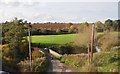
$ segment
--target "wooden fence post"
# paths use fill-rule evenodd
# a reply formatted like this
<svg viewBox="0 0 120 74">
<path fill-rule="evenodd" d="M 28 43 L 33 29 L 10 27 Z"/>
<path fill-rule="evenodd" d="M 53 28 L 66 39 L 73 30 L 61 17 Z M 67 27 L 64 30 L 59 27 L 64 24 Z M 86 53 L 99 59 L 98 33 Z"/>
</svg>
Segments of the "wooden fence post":
<svg viewBox="0 0 120 74">
<path fill-rule="evenodd" d="M 93 51 L 94 39 L 94 34 L 95 24 L 92 25 L 92 26 L 91 39 L 91 47 L 90 60 L 91 65 L 92 64 L 93 58 Z"/>
</svg>

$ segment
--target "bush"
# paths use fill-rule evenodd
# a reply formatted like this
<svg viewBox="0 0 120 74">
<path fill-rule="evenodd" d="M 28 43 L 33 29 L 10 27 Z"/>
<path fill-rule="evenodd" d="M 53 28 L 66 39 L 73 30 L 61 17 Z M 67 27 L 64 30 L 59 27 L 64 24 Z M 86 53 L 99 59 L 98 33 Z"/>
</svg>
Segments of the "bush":
<svg viewBox="0 0 120 74">
<path fill-rule="evenodd" d="M 83 49 L 87 50 L 87 45 L 90 44 L 91 40 L 91 35 L 92 29 L 91 31 L 92 27 L 91 25 L 90 25 L 86 22 L 84 23 L 80 26 L 78 30 L 79 30 L 78 36 L 77 37 L 75 41 L 74 40 L 74 45 L 78 46 L 76 47 L 85 48 Z M 80 50 L 82 50 L 81 48 Z"/>
<path fill-rule="evenodd" d="M 80 72 L 97 72 L 97 68 L 92 64 L 88 65 L 83 66 Z"/>
<path fill-rule="evenodd" d="M 5 45 L 1 45 L 3 55 L 2 53 L 2 57 L 5 56 L 10 56 L 10 49 L 8 45 L 9 44 L 3 44 Z"/>
<path fill-rule="evenodd" d="M 28 57 L 29 54 L 28 51 L 29 53 L 28 48 L 28 41 L 26 40 L 22 40 L 22 41 L 19 46 L 20 50 L 19 51 L 19 56 L 21 59 L 21 60 L 27 57 Z"/>
<path fill-rule="evenodd" d="M 64 54 L 70 54 L 71 53 L 73 48 L 68 45 L 62 45 L 57 48 L 59 48 L 58 51 L 59 53 Z"/>
<path fill-rule="evenodd" d="M 72 49 L 73 49 L 72 45 L 68 44 L 64 44 L 66 45 L 59 45 L 52 47 L 49 48 L 61 54 L 68 54 L 72 53 Z"/>
<path fill-rule="evenodd" d="M 65 55 L 61 57 L 61 62 L 62 62 L 78 70 L 80 70 L 80 68 L 86 64 L 87 59 L 87 55 L 83 54 L 73 54 L 69 55 Z"/>
<path fill-rule="evenodd" d="M 74 50 L 73 48 L 72 52 L 73 54 L 86 53 L 88 53 L 88 49 L 87 51 L 88 48 L 86 46 L 82 45 L 78 46 L 79 45 L 73 45 Z"/>
<path fill-rule="evenodd" d="M 78 54 L 64 55 L 61 57 L 61 62 L 62 62 L 70 66 L 71 67 L 72 67 L 81 72 L 118 72 L 118 69 L 120 65 L 119 63 L 120 61 L 120 56 L 118 54 L 118 50 L 113 50 L 115 51 L 105 52 L 94 53 L 93 58 L 93 64 L 88 65 L 88 55 L 86 54 Z"/>
<path fill-rule="evenodd" d="M 120 57 L 118 53 L 118 51 L 114 50 L 109 52 L 105 52 L 95 53 L 94 56 L 94 60 L 93 61 L 95 66 L 97 67 L 99 72 L 114 72 L 112 71 L 118 72 L 118 68 L 120 65 L 119 63 L 120 61 L 119 59 Z"/>
<path fill-rule="evenodd" d="M 48 61 L 47 60 L 43 58 L 44 59 L 36 59 L 34 62 L 33 67 L 33 71 L 36 72 L 45 72 L 47 69 L 48 65 Z"/>
<path fill-rule="evenodd" d="M 29 72 L 30 70 L 30 61 L 27 59 L 23 61 L 21 61 L 16 65 L 19 67 L 19 71 L 22 72 Z"/>
<path fill-rule="evenodd" d="M 44 57 L 44 54 L 39 51 L 41 49 L 37 48 L 33 48 L 35 49 L 32 51 L 32 59 L 40 58 Z"/>
<path fill-rule="evenodd" d="M 88 48 L 84 45 L 80 45 L 82 46 L 75 45 L 73 43 L 69 43 L 62 45 L 57 45 L 49 48 L 61 54 L 75 54 L 84 53 L 88 53 Z M 95 52 L 95 49 L 92 51 Z"/>
<path fill-rule="evenodd" d="M 56 31 L 57 34 L 60 34 L 61 32 L 60 28 L 59 30 L 58 28 Z"/>
<path fill-rule="evenodd" d="M 48 60 L 47 62 L 46 58 L 38 58 L 33 60 L 32 61 L 32 72 L 45 72 L 47 70 L 48 64 Z M 29 72 L 29 60 L 26 60 L 22 61 L 19 63 L 18 64 L 18 65 L 20 72 Z"/>
<path fill-rule="evenodd" d="M 15 59 L 8 57 L 4 57 L 6 56 L 2 57 L 2 70 L 4 71 L 13 72 L 17 72 L 18 70 L 17 62 L 16 59 Z M 1 58 L 0 57 L 0 59 L 1 59 Z"/>
<path fill-rule="evenodd" d="M 111 48 L 117 46 L 119 46 L 118 42 L 120 41 L 118 38 L 118 35 L 116 33 L 112 32 L 104 34 L 101 38 L 100 38 L 98 42 L 100 46 L 102 49 L 102 51 L 110 51 Z"/>
</svg>

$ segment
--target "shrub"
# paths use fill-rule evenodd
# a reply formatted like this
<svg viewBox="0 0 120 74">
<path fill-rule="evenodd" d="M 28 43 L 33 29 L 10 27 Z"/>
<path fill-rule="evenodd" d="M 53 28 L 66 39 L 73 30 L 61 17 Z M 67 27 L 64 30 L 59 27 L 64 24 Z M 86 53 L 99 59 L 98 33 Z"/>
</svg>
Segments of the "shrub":
<svg viewBox="0 0 120 74">
<path fill-rule="evenodd" d="M 3 55 L 2 53 L 2 56 L 10 56 L 10 51 L 9 53 L 10 49 L 8 45 L 9 44 L 3 44 L 5 45 L 1 45 Z"/>
<path fill-rule="evenodd" d="M 99 72 L 114 72 L 112 71 L 118 72 L 118 68 L 120 65 L 119 63 L 120 61 L 119 59 L 120 57 L 118 53 L 118 51 L 114 50 L 109 52 L 105 52 L 95 53 L 94 55 L 94 59 L 93 60 L 94 64 L 98 69 Z"/>
<path fill-rule="evenodd" d="M 34 59 L 44 57 L 44 54 L 38 50 L 41 50 L 39 48 L 35 48 L 32 52 L 32 59 Z"/>
<path fill-rule="evenodd" d="M 91 39 L 91 35 L 92 29 L 91 31 L 92 26 L 86 23 L 86 24 L 80 26 L 78 30 L 79 30 L 78 36 L 77 37 L 75 41 L 74 40 L 74 45 L 82 47 L 85 46 L 86 48 L 89 43 L 90 43 Z M 88 25 L 88 26 L 87 27 L 87 25 Z"/>
<path fill-rule="evenodd" d="M 73 45 L 73 48 L 72 53 L 75 54 L 84 53 L 88 53 L 88 49 L 87 51 L 88 48 L 84 45 L 77 46 L 79 45 L 77 45 Z"/>
<path fill-rule="evenodd" d="M 72 50 L 72 49 L 73 48 L 68 45 L 64 45 L 57 47 L 61 49 L 57 50 L 60 52 L 58 53 L 65 54 L 70 54 Z"/>
<path fill-rule="evenodd" d="M 97 68 L 92 64 L 88 65 L 86 65 L 82 67 L 81 72 L 97 72 Z"/>
<path fill-rule="evenodd" d="M 111 48 L 117 46 L 119 46 L 118 41 L 119 43 L 118 35 L 116 33 L 110 32 L 105 34 L 99 39 L 99 41 L 98 42 L 100 46 L 102 49 L 102 51 L 110 51 Z"/>
<path fill-rule="evenodd" d="M 72 49 L 73 49 L 72 45 L 68 44 L 64 44 L 66 45 L 60 45 L 52 47 L 51 49 L 61 54 L 68 54 L 72 53 Z"/>
<path fill-rule="evenodd" d="M 39 35 L 40 34 L 40 30 L 34 29 L 33 28 L 31 32 L 33 36 L 34 35 Z"/>
<path fill-rule="evenodd" d="M 29 72 L 30 70 L 30 61 L 27 59 L 23 61 L 21 61 L 16 65 L 19 67 L 19 71 L 22 72 Z"/>
<path fill-rule="evenodd" d="M 48 66 L 48 61 L 44 58 L 39 59 L 41 58 L 37 59 L 36 59 L 33 64 L 33 71 L 36 72 L 45 72 L 46 71 Z"/>
<path fill-rule="evenodd" d="M 47 62 L 46 58 L 38 58 L 33 60 L 32 61 L 32 72 L 45 72 L 47 70 L 48 64 L 48 60 Z M 20 72 L 29 72 L 29 60 L 26 60 L 22 61 L 19 63 L 18 64 L 18 65 Z"/>
<path fill-rule="evenodd" d="M 74 30 L 70 29 L 69 28 L 68 33 L 73 33 L 73 31 Z"/>
<path fill-rule="evenodd" d="M 47 29 L 43 28 L 41 29 L 41 33 L 45 34 L 47 31 Z"/>
<path fill-rule="evenodd" d="M 26 56 L 27 58 L 29 54 L 28 51 L 29 53 L 28 48 L 28 41 L 26 40 L 24 40 L 20 43 L 19 48 L 20 48 L 19 53 L 19 57 L 22 59 L 26 58 Z"/>
<path fill-rule="evenodd" d="M 72 43 L 68 43 L 63 45 L 58 45 L 51 47 L 50 48 L 55 51 L 61 54 L 75 54 L 84 53 L 88 53 L 88 49 L 87 51 L 88 48 L 84 45 L 80 45 L 82 46 L 75 45 Z M 95 49 L 92 51 L 95 52 Z"/>
<path fill-rule="evenodd" d="M 120 63 L 119 65 L 120 59 L 119 61 L 120 57 L 118 53 L 118 50 L 113 50 L 109 52 L 104 52 L 94 53 L 93 58 L 93 64 L 88 65 L 88 55 L 86 54 L 73 54 L 69 55 L 71 54 L 67 55 L 63 55 L 61 58 L 61 62 L 62 62 L 70 66 L 71 67 L 72 67 L 81 72 L 118 72 L 118 69 L 120 65 Z"/>
<path fill-rule="evenodd" d="M 56 33 L 60 34 L 62 32 L 60 31 L 62 30 L 58 29 L 57 28 Z"/>
<path fill-rule="evenodd" d="M 63 62 L 68 65 L 78 70 L 80 70 L 80 68 L 86 64 L 87 59 L 87 55 L 85 54 L 68 54 L 70 55 L 65 55 L 61 57 L 61 62 Z"/>
<path fill-rule="evenodd" d="M 10 72 L 17 72 L 18 70 L 17 62 L 16 59 L 15 59 L 8 57 L 3 56 L 2 59 L 2 70 Z"/>
</svg>

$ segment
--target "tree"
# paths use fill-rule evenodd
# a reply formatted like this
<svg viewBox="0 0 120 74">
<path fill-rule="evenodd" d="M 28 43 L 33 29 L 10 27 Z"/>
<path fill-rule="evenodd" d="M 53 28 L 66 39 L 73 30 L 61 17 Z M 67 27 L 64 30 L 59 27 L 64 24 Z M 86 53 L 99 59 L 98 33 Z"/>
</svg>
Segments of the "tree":
<svg viewBox="0 0 120 74">
<path fill-rule="evenodd" d="M 25 23 L 24 24 L 23 19 L 19 19 L 19 21 L 16 17 L 15 19 L 9 22 L 6 22 L 2 24 L 2 31 L 4 44 L 8 44 L 8 45 L 10 49 L 11 54 L 12 52 L 12 57 L 11 55 L 12 58 L 20 60 L 20 59 L 25 57 L 28 53 L 29 52 L 25 52 L 29 49 L 27 49 L 28 47 L 27 43 L 28 43 L 26 38 L 24 36 L 25 31 L 26 33 L 25 26 L 24 27 Z M 23 45 L 23 49 L 22 47 Z"/>
<path fill-rule="evenodd" d="M 120 31 L 120 24 L 119 26 L 120 22 L 120 19 L 118 19 L 118 31 Z"/>
<path fill-rule="evenodd" d="M 100 21 L 98 21 L 95 23 L 97 31 L 103 31 L 104 27 L 104 24 Z"/>
<path fill-rule="evenodd" d="M 61 31 L 62 30 L 58 29 L 57 28 L 56 33 L 60 34 L 58 33 L 61 33 Z"/>
<path fill-rule="evenodd" d="M 2 24 L 0 24 L 0 44 L 2 44 Z"/>
<path fill-rule="evenodd" d="M 89 23 L 87 22 L 82 23 L 87 26 L 89 26 Z"/>
<path fill-rule="evenodd" d="M 71 25 L 68 31 L 70 33 L 77 33 L 78 31 L 78 30 L 75 26 Z"/>
<path fill-rule="evenodd" d="M 115 31 L 117 31 L 119 26 L 118 23 L 119 25 L 119 20 L 114 20 L 113 23 L 113 27 Z"/>
<path fill-rule="evenodd" d="M 67 26 L 67 28 L 69 28 L 74 24 L 72 23 L 68 23 Z"/>
<path fill-rule="evenodd" d="M 46 28 L 41 28 L 41 32 L 42 34 L 46 34 L 47 32 Z"/>
<path fill-rule="evenodd" d="M 105 30 L 111 31 L 110 30 L 113 26 L 113 21 L 109 19 L 108 19 L 104 22 L 105 26 Z"/>
</svg>

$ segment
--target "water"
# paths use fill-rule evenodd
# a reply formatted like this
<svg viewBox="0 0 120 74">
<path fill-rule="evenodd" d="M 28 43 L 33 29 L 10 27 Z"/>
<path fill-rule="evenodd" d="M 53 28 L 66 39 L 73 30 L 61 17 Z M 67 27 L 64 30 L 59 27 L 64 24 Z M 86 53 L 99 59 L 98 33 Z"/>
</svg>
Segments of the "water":
<svg viewBox="0 0 120 74">
<path fill-rule="evenodd" d="M 98 46 L 96 46 L 96 50 L 97 52 L 101 52 L 101 50 L 102 49 L 98 48 Z"/>
</svg>

